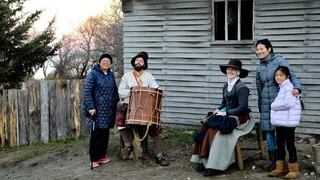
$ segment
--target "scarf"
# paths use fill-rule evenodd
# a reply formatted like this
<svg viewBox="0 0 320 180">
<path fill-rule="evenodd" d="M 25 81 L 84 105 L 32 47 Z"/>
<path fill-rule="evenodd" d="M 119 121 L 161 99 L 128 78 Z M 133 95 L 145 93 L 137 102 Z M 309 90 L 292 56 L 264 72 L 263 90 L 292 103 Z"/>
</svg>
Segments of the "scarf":
<svg viewBox="0 0 320 180">
<path fill-rule="evenodd" d="M 133 72 L 134 75 L 138 84 L 138 86 L 141 86 L 142 84 L 142 82 L 141 78 L 140 78 L 144 71 L 143 70 L 143 69 L 139 72 L 135 70 Z"/>
</svg>

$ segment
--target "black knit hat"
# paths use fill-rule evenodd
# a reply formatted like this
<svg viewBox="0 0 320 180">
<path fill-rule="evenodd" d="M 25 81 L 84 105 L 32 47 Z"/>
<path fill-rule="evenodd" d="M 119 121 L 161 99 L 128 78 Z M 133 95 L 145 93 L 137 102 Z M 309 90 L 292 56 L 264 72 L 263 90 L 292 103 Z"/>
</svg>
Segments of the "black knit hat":
<svg viewBox="0 0 320 180">
<path fill-rule="evenodd" d="M 238 59 L 230 59 L 228 64 L 226 65 L 220 65 L 220 69 L 225 75 L 226 73 L 226 71 L 228 67 L 230 67 L 240 70 L 240 74 L 239 76 L 240 78 L 244 78 L 248 76 L 249 72 L 248 70 L 244 69 L 242 69 L 242 62 Z"/>
<path fill-rule="evenodd" d="M 144 61 L 144 66 L 143 70 L 146 70 L 148 67 L 148 61 L 147 63 L 148 59 L 148 53 L 144 51 L 142 51 L 139 53 L 134 57 L 133 57 L 131 61 L 131 65 L 134 67 L 135 66 L 135 62 L 136 58 L 141 57 Z"/>
<path fill-rule="evenodd" d="M 111 55 L 110 55 L 106 53 L 104 55 L 103 53 L 100 57 L 99 62 L 100 63 L 102 59 L 107 58 L 110 60 L 110 61 L 112 65 L 112 59 Z"/>
</svg>

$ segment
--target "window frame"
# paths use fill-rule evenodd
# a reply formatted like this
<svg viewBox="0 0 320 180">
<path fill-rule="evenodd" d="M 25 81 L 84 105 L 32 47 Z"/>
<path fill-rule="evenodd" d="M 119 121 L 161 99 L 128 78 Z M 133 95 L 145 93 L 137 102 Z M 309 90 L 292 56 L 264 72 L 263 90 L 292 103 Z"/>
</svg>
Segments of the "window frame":
<svg viewBox="0 0 320 180">
<path fill-rule="evenodd" d="M 255 0 L 252 0 L 252 9 L 253 13 L 252 18 L 252 39 L 241 40 L 241 1 L 243 0 L 211 0 L 211 8 L 212 14 L 211 12 L 212 36 L 212 43 L 225 43 L 227 44 L 236 42 L 240 44 L 248 44 L 253 42 L 254 38 L 254 16 L 255 18 L 254 10 Z M 225 2 L 225 13 L 224 22 L 225 20 L 224 27 L 225 31 L 224 32 L 225 36 L 225 40 L 216 40 L 215 37 L 215 2 Z M 230 2 L 231 1 L 237 1 L 238 3 L 237 22 L 237 40 L 229 40 L 228 37 L 228 2 Z"/>
</svg>

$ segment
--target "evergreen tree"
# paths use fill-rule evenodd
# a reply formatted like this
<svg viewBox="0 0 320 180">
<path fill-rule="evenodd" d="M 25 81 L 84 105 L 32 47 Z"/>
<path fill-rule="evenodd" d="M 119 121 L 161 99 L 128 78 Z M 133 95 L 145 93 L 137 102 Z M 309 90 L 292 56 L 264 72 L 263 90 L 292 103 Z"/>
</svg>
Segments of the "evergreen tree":
<svg viewBox="0 0 320 180">
<path fill-rule="evenodd" d="M 54 44 L 55 34 L 53 26 L 54 22 L 54 19 L 50 22 L 48 26 L 44 31 L 33 37 L 32 38 L 29 32 L 32 28 L 33 24 L 38 20 L 42 12 L 40 10 L 33 13 L 23 13 L 23 5 L 26 0 L 1 0 L 0 3 L 0 88 L 20 88 L 21 82 L 34 75 L 34 71 L 43 65 L 46 60 L 55 55 L 58 48 L 58 44 Z"/>
</svg>

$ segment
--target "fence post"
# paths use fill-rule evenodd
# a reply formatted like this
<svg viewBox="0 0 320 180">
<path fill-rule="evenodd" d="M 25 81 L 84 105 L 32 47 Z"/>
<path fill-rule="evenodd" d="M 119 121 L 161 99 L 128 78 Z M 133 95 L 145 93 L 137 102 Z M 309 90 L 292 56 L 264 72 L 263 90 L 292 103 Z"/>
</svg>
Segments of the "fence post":
<svg viewBox="0 0 320 180">
<path fill-rule="evenodd" d="M 40 111 L 41 117 L 40 123 L 41 121 L 41 141 L 45 143 L 48 143 L 49 141 L 49 99 L 48 82 L 46 81 L 40 81 L 40 101 L 41 107 Z"/>
</svg>

